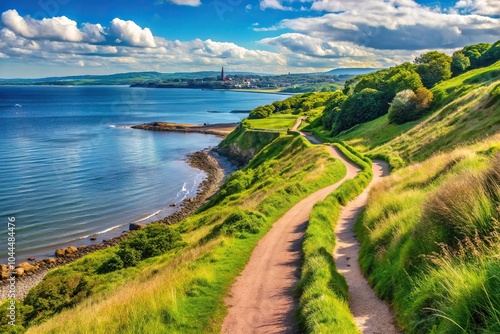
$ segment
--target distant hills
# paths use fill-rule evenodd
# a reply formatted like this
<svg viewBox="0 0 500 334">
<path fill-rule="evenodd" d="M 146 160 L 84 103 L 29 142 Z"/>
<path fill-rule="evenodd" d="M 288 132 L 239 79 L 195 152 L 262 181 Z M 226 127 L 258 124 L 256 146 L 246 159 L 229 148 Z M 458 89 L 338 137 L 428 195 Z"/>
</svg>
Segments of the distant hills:
<svg viewBox="0 0 500 334">
<path fill-rule="evenodd" d="M 141 84 L 153 82 L 172 81 L 177 79 L 184 80 L 189 80 L 209 78 L 215 78 L 220 75 L 219 71 L 178 72 L 172 73 L 163 73 L 151 71 L 152 72 L 133 72 L 105 75 L 89 75 L 69 76 L 25 79 L 21 78 L 7 79 L 0 79 L 0 85 L 128 85 Z M 295 75 L 321 75 L 344 76 L 352 76 L 369 73 L 379 69 L 373 68 L 338 68 L 327 72 L 317 73 L 310 73 L 292 74 Z M 240 75 L 258 77 L 262 77 L 266 76 L 271 77 L 275 75 L 248 72 L 227 72 L 228 76 Z"/>
<path fill-rule="evenodd" d="M 217 77 L 221 73 L 216 71 L 201 71 L 199 72 L 181 72 L 171 73 L 149 72 L 133 72 L 105 75 L 84 75 L 76 76 L 54 77 L 27 79 L 0 79 L 0 85 L 31 85 L 35 84 L 46 85 L 129 85 L 141 83 L 152 82 L 167 81 L 177 79 L 200 79 L 208 77 Z M 247 72 L 233 72 L 228 75 L 256 75 L 258 74 Z"/>
<path fill-rule="evenodd" d="M 334 75 L 358 75 L 371 73 L 381 69 L 382 68 L 337 68 L 321 74 Z"/>
</svg>

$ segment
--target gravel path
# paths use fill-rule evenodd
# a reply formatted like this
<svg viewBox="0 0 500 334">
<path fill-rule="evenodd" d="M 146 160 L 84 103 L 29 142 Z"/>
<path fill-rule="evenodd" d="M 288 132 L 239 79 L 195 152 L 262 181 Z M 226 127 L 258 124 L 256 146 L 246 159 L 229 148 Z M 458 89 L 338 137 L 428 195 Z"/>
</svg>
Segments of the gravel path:
<svg viewBox="0 0 500 334">
<path fill-rule="evenodd" d="M 225 319 L 222 328 L 222 333 L 234 334 L 245 333 L 299 333 L 293 318 L 293 312 L 297 305 L 297 301 L 292 292 L 293 287 L 298 281 L 300 274 L 300 267 L 301 247 L 304 233 L 307 227 L 309 215 L 315 203 L 322 200 L 339 186 L 345 178 L 330 186 L 317 191 L 291 208 L 284 216 L 274 223 L 272 228 L 260 241 L 254 250 L 247 265 L 232 287 L 229 295 L 226 300 L 228 307 L 228 314 Z M 348 161 L 334 148 L 329 147 L 332 155 L 346 164 L 348 171 L 346 178 L 353 177 L 360 169 Z"/>
<path fill-rule="evenodd" d="M 354 225 L 358 217 L 368 200 L 368 195 L 371 187 L 383 177 L 389 175 L 389 168 L 386 162 L 380 161 L 373 161 L 373 171 L 374 175 L 373 180 L 369 186 L 357 198 L 350 202 L 343 208 L 337 225 L 335 230 L 336 238 L 336 247 L 334 253 L 335 260 L 339 273 L 345 277 L 349 288 L 350 298 L 349 305 L 359 329 L 365 334 L 394 334 L 399 332 L 394 323 L 394 316 L 389 306 L 378 298 L 363 275 L 359 266 L 358 256 L 360 245 L 353 230 Z"/>
</svg>

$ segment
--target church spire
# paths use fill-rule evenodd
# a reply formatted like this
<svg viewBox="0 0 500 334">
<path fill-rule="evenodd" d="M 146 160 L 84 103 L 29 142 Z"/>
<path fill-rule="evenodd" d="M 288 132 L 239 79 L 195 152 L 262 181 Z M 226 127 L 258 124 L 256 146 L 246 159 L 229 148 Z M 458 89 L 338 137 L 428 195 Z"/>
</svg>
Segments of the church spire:
<svg viewBox="0 0 500 334">
<path fill-rule="evenodd" d="M 226 76 L 224 71 L 224 67 L 222 67 L 221 76 L 221 81 L 226 81 Z"/>
</svg>

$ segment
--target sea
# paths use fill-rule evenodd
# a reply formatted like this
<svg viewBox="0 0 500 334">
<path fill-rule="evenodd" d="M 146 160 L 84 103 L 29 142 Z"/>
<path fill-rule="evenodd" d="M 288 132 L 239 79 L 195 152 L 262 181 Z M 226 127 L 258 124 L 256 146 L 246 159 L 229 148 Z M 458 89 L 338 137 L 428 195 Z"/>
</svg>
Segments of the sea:
<svg viewBox="0 0 500 334">
<path fill-rule="evenodd" d="M 247 114 L 231 113 L 232 110 L 250 110 L 258 106 L 284 99 L 286 95 L 207 90 L 131 88 L 124 86 L 0 86 L 0 263 L 6 263 L 10 247 L 14 246 L 17 263 L 29 257 L 42 258 L 52 256 L 57 248 L 91 244 L 90 237 L 97 237 L 96 242 L 121 234 L 133 222 L 148 223 L 168 215 L 178 209 L 169 206 L 195 195 L 205 173 L 189 166 L 185 159 L 187 154 L 218 145 L 222 138 L 203 134 L 158 132 L 130 129 L 131 125 L 159 121 L 195 124 L 240 122 Z M 9 219 L 15 224 L 15 244 L 9 242 Z"/>
</svg>

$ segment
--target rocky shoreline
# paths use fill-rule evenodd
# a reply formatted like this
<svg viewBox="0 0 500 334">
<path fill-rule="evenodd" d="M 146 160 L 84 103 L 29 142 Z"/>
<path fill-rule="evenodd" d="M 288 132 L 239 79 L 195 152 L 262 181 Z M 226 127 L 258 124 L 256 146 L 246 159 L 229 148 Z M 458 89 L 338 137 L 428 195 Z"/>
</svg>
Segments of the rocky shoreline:
<svg viewBox="0 0 500 334">
<path fill-rule="evenodd" d="M 208 149 L 188 155 L 186 159 L 190 166 L 203 171 L 207 174 L 206 178 L 200 183 L 196 196 L 185 200 L 179 204 L 174 202 L 171 206 L 178 206 L 180 209 L 164 219 L 159 220 L 160 223 L 171 224 L 177 223 L 191 215 L 209 199 L 220 187 L 226 175 L 235 170 L 235 167 L 223 158 L 213 149 Z M 30 289 L 39 283 L 51 269 L 71 262 L 97 250 L 114 246 L 118 244 L 131 232 L 128 231 L 119 236 L 105 240 L 101 243 L 87 246 L 71 247 L 55 250 L 56 257 L 44 259 L 40 261 L 33 259 L 29 262 L 22 263 L 17 266 L 16 271 L 17 271 L 15 284 L 16 292 L 15 294 L 17 299 L 22 300 L 26 297 Z M 4 265 L 2 265 L 1 272 L 2 276 L 0 282 L 0 302 L 6 299 L 9 293 L 10 283 L 7 278 L 11 277 L 11 271 Z M 134 228 L 140 228 L 139 225 Z"/>
</svg>

